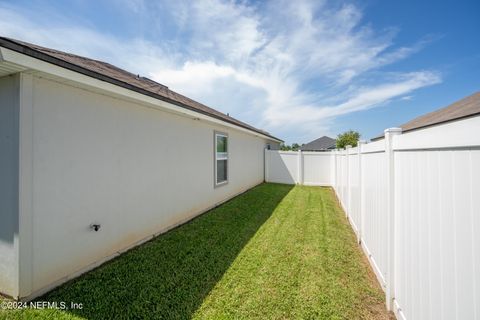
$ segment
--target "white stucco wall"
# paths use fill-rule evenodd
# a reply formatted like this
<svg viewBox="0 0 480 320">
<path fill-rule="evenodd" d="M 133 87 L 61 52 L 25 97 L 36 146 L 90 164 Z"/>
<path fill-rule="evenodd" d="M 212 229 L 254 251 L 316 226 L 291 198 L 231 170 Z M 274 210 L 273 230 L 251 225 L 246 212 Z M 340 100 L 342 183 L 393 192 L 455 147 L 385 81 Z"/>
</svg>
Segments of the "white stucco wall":
<svg viewBox="0 0 480 320">
<path fill-rule="evenodd" d="M 155 233 L 165 230 L 198 214 L 220 202 L 262 182 L 264 178 L 264 148 L 267 140 L 237 130 L 153 109 L 108 96 L 37 77 L 33 79 L 32 156 L 32 262 L 21 261 L 31 266 L 31 288 L 21 293 L 25 297 L 58 281 Z M 229 183 L 214 189 L 214 129 L 229 134 Z M 93 223 L 101 224 L 101 231 L 95 232 L 88 227 Z"/>
</svg>

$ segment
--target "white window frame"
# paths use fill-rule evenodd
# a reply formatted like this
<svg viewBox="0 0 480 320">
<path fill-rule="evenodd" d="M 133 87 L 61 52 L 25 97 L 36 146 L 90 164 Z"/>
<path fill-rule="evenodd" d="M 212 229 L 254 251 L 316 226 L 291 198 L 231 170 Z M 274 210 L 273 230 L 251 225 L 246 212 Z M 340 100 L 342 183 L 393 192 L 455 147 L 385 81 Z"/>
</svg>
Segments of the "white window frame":
<svg viewBox="0 0 480 320">
<path fill-rule="evenodd" d="M 229 162 L 229 138 L 227 133 L 216 131 L 214 131 L 214 186 L 217 187 L 222 186 L 228 184 L 229 178 L 229 171 L 230 167 Z M 218 181 L 217 176 L 217 161 L 219 160 L 226 160 L 227 169 L 226 176 L 226 180 L 221 182 L 216 182 Z M 219 156 L 217 152 L 217 137 L 225 137 L 227 141 L 227 148 L 226 152 Z"/>
</svg>

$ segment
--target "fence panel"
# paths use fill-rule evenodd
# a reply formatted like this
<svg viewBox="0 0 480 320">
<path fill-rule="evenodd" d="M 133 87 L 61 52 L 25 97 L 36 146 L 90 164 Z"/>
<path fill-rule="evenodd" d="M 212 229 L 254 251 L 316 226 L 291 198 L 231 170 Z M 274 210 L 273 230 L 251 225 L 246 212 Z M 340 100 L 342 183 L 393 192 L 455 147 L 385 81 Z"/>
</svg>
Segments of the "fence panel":
<svg viewBox="0 0 480 320">
<path fill-rule="evenodd" d="M 480 238 L 477 233 L 480 228 L 480 204 L 478 198 L 480 194 L 480 150 L 457 150 L 446 149 L 436 150 L 399 151 L 395 153 L 396 230 L 395 271 L 395 298 L 405 318 L 410 319 L 480 319 L 479 301 L 480 297 Z"/>
<path fill-rule="evenodd" d="M 303 184 L 308 185 L 327 186 L 331 186 L 332 182 L 332 161 L 333 155 L 329 152 L 302 152 L 303 166 Z"/>
<path fill-rule="evenodd" d="M 387 217 L 386 213 L 387 209 L 387 205 L 386 200 L 387 194 L 386 184 L 387 176 L 385 156 L 385 152 L 374 152 L 370 153 L 362 154 L 362 169 L 364 200 L 364 226 L 362 232 L 362 246 L 367 253 L 376 274 L 383 288 L 385 288 L 386 283 L 387 263 Z"/>
<path fill-rule="evenodd" d="M 348 196 L 348 156 L 346 152 L 347 151 L 343 151 L 340 158 L 341 181 L 341 186 L 340 184 L 341 191 L 341 195 L 340 200 L 342 204 L 344 209 L 346 210 L 348 203 L 347 204 Z"/>
<path fill-rule="evenodd" d="M 342 156 L 341 151 L 335 151 L 334 156 L 334 165 L 335 175 L 334 179 L 335 183 L 333 186 L 336 191 L 337 196 L 341 203 L 343 198 L 342 193 L 342 183 L 343 179 L 342 175 L 343 169 L 341 165 L 343 154 Z"/>
<path fill-rule="evenodd" d="M 361 221 L 360 212 L 360 176 L 359 159 L 358 148 L 348 149 L 349 154 L 348 159 L 348 172 L 349 176 L 348 187 L 348 206 L 347 204 L 348 215 L 351 221 L 352 226 L 358 237 L 359 235 Z"/>
<path fill-rule="evenodd" d="M 334 160 L 333 153 L 329 152 L 297 152 L 287 151 L 265 150 L 265 163 L 266 181 L 270 182 L 290 184 L 295 184 L 299 183 L 307 185 L 320 186 L 332 186 Z"/>
<path fill-rule="evenodd" d="M 299 181 L 298 172 L 298 164 L 299 164 L 297 152 L 291 152 L 271 150 L 265 150 L 265 169 L 266 175 L 265 180 L 268 182 L 280 183 L 289 184 L 295 184 Z"/>
</svg>

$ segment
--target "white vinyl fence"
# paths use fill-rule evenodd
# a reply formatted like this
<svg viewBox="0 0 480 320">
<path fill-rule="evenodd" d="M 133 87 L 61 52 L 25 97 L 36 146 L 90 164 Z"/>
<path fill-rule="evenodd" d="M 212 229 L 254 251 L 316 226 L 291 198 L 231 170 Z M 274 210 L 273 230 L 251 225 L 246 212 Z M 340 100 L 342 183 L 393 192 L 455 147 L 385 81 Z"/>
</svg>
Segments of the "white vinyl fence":
<svg viewBox="0 0 480 320">
<path fill-rule="evenodd" d="M 330 170 L 330 181 L 365 252 L 387 296 L 387 307 L 395 312 L 398 319 L 480 319 L 480 117 L 474 117 L 403 134 L 396 128 L 386 130 L 385 139 L 370 143 L 360 143 L 358 147 L 322 153 L 322 164 L 325 170 L 318 169 L 326 178 Z M 289 153 L 289 165 L 293 163 L 306 163 L 299 160 L 300 153 Z M 285 182 L 276 177 L 277 171 L 270 171 L 266 181 Z M 270 151 L 266 161 L 267 172 L 271 165 L 271 159 L 282 160 Z M 303 183 L 298 177 L 303 174 L 296 165 L 296 178 L 289 183 Z M 308 184 L 324 184 L 327 180 L 319 179 Z M 309 170 L 314 170 L 315 163 L 311 163 Z M 276 162 L 277 169 L 282 166 Z"/>
<path fill-rule="evenodd" d="M 302 152 L 265 150 L 265 180 L 268 182 L 291 184 L 299 184 L 319 186 L 331 186 L 333 177 L 332 167 L 334 160 L 329 152 Z"/>
</svg>

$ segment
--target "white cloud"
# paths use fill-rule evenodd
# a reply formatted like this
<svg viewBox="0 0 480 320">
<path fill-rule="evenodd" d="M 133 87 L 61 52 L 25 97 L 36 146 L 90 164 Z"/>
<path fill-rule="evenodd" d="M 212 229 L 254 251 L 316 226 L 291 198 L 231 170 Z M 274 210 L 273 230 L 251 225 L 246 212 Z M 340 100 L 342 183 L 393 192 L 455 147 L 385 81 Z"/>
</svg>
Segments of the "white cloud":
<svg viewBox="0 0 480 320">
<path fill-rule="evenodd" d="M 0 34 L 17 39 L 68 52 L 73 53 L 108 62 L 124 68 L 134 73 L 145 73 L 152 65 L 156 68 L 163 68 L 167 66 L 172 62 L 165 56 L 161 48 L 139 38 L 131 40 L 127 43 L 116 38 L 101 33 L 91 29 L 79 26 L 41 24 L 29 18 L 14 11 L 10 8 L 2 8 L 0 3 Z"/>
<path fill-rule="evenodd" d="M 107 61 L 137 73 L 145 74 L 184 94 L 269 131 L 288 140 L 304 141 L 332 131 L 331 125 L 334 118 L 341 115 L 368 109 L 388 103 L 392 99 L 410 95 L 415 90 L 440 82 L 442 77 L 435 71 L 423 70 L 411 70 L 394 74 L 382 72 L 382 68 L 407 57 L 422 49 L 426 41 L 422 40 L 409 47 L 394 46 L 395 29 L 376 31 L 370 26 L 362 22 L 362 11 L 352 4 L 338 4 L 325 1 L 276 1 L 253 5 L 243 2 L 214 0 L 182 1 L 158 3 L 137 0 L 124 7 L 132 13 L 132 20 L 137 19 L 156 28 L 157 38 L 146 40 L 140 35 L 136 38 L 123 39 L 119 36 L 107 35 L 88 26 L 71 24 L 66 21 L 51 23 L 36 19 L 35 13 L 0 4 L 0 33 L 9 36 Z"/>
<path fill-rule="evenodd" d="M 259 19 L 251 8 L 242 4 L 235 4 L 231 2 L 221 2 L 216 0 L 192 1 L 192 9 L 190 15 L 190 22 L 194 35 L 192 43 L 194 50 L 209 51 L 215 51 L 219 53 L 221 59 L 229 61 L 237 61 L 249 57 L 254 51 L 265 43 L 264 35 L 259 31 L 260 24 Z"/>
<path fill-rule="evenodd" d="M 418 89 L 442 81 L 439 73 L 431 71 L 402 72 L 391 79 L 372 74 L 367 86 L 359 79 L 372 71 L 405 58 L 421 49 L 425 44 L 423 40 L 409 47 L 392 48 L 395 31 L 391 29 L 379 34 L 367 26 L 361 25 L 362 14 L 354 5 L 345 5 L 335 9 L 323 3 L 313 1 L 276 3 L 271 8 L 269 17 L 259 16 L 252 8 L 246 9 L 244 5 L 209 1 L 189 12 L 191 21 L 197 21 L 198 16 L 209 18 L 205 20 L 201 19 L 200 27 L 194 23 L 191 28 L 202 30 L 201 45 L 196 44 L 190 49 L 207 58 L 202 61 L 187 60 L 184 64 L 171 70 L 163 70 L 152 75 L 155 79 L 166 82 L 172 87 L 215 105 L 222 105 L 217 102 L 225 102 L 230 105 L 222 107 L 238 115 L 245 106 L 226 99 L 225 94 L 231 94 L 224 88 L 232 86 L 233 81 L 237 86 L 244 85 L 260 89 L 266 94 L 260 106 L 257 100 L 251 107 L 262 115 L 254 119 L 257 125 L 263 126 L 272 131 L 311 138 L 329 130 L 325 123 L 331 123 L 331 119 L 340 115 L 372 108 Z M 234 52 L 240 42 L 233 35 L 253 34 L 244 51 Z M 311 81 L 317 81 L 320 93 L 302 88 Z M 228 24 L 239 16 L 244 16 L 248 23 Z M 208 53 L 209 48 L 215 48 L 215 54 Z M 210 25 L 206 24 L 208 20 L 216 21 Z M 248 99 L 240 99 L 241 104 Z"/>
</svg>

